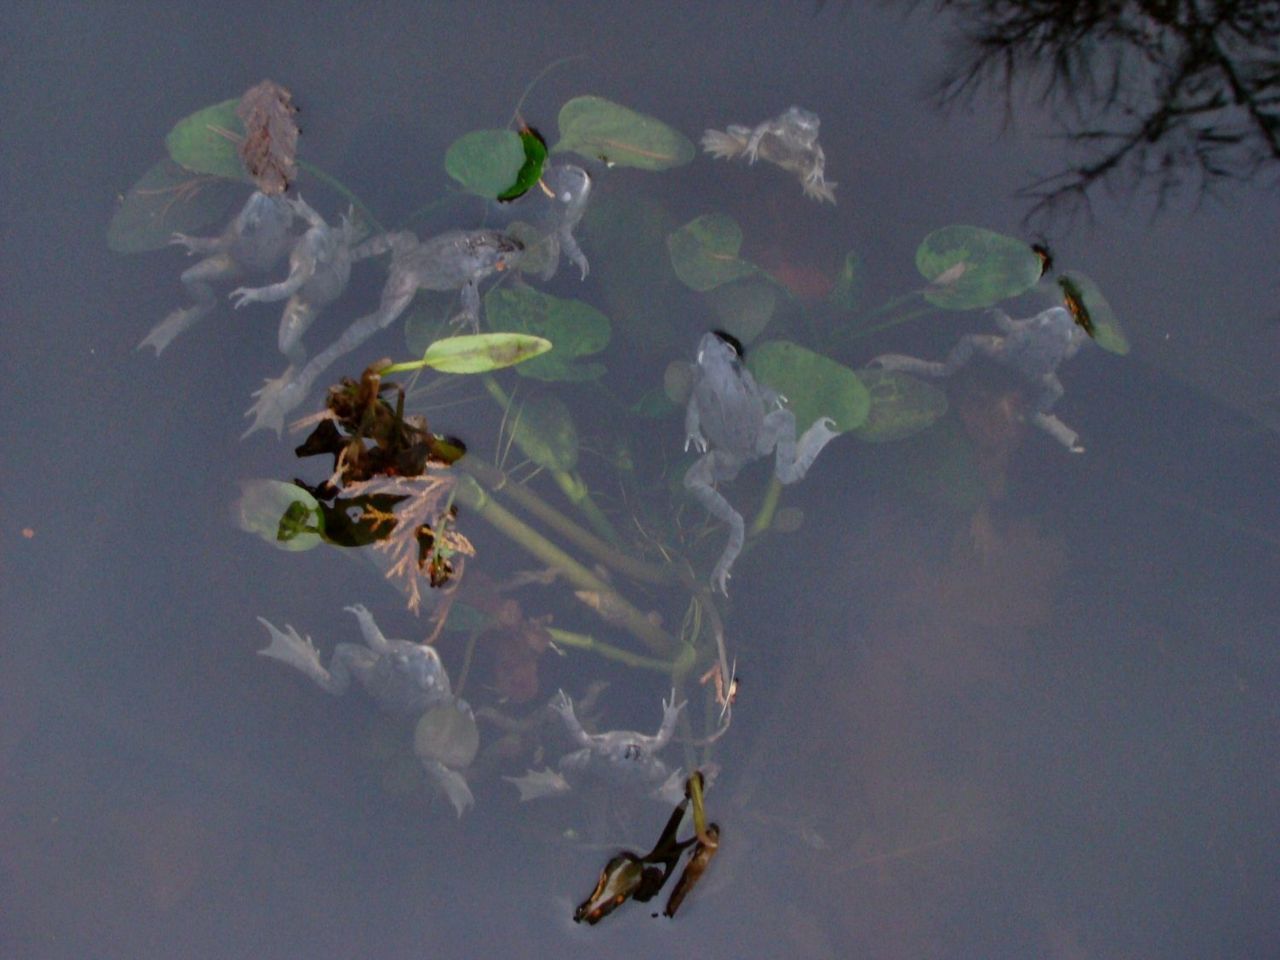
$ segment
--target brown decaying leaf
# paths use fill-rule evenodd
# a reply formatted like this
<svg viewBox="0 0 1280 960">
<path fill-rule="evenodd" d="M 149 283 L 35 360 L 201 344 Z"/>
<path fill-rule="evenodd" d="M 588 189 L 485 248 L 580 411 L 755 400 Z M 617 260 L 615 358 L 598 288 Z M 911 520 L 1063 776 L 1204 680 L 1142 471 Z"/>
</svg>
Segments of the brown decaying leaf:
<svg viewBox="0 0 1280 960">
<path fill-rule="evenodd" d="M 236 111 L 245 128 L 245 137 L 240 146 L 240 158 L 262 193 L 272 195 L 284 193 L 296 176 L 296 154 L 299 131 L 294 117 L 298 109 L 293 105 L 291 91 L 269 80 L 264 80 L 243 95 Z"/>
</svg>

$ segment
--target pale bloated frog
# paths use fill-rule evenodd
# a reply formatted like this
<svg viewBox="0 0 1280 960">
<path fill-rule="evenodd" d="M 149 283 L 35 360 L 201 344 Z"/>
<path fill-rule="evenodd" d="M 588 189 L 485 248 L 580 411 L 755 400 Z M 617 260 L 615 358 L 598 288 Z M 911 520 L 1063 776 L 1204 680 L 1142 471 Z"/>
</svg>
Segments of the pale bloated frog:
<svg viewBox="0 0 1280 960">
<path fill-rule="evenodd" d="M 686 450 L 691 443 L 702 455 L 685 474 L 684 486 L 711 514 L 729 526 L 729 539 L 713 571 L 712 582 L 726 594 L 730 570 L 746 539 L 744 519 L 715 488 L 715 484 L 732 480 L 745 464 L 774 452 L 776 478 L 785 485 L 801 480 L 827 443 L 838 434 L 834 420 L 823 417 L 814 422 L 797 441 L 794 413 L 783 407 L 777 392 L 758 384 L 744 364 L 738 343 L 723 333 L 715 332 L 704 335 L 699 345 L 692 388 L 686 411 Z"/>
<path fill-rule="evenodd" d="M 1074 453 L 1084 452 L 1077 433 L 1049 412 L 1064 392 L 1056 371 L 1062 363 L 1073 357 L 1089 336 L 1065 307 L 1055 306 L 1029 318 L 1018 320 L 999 310 L 990 311 L 995 323 L 1003 335 L 968 334 L 962 337 L 943 362 L 929 361 L 898 354 L 884 354 L 872 360 L 872 365 L 888 370 L 932 377 L 949 377 L 967 365 L 975 354 L 981 354 L 1009 368 L 1040 390 L 1031 403 L 1028 419 Z"/>
<path fill-rule="evenodd" d="M 701 142 L 705 151 L 718 158 L 731 160 L 742 156 L 752 163 L 759 157 L 797 175 L 807 196 L 835 204 L 834 190 L 837 183 L 825 181 L 825 154 L 818 140 L 820 121 L 816 114 L 795 105 L 777 117 L 763 122 L 752 128 L 732 124 L 723 131 L 706 129 Z"/>
<path fill-rule="evenodd" d="M 338 227 L 330 227 L 320 214 L 299 197 L 288 201 L 296 215 L 308 224 L 308 229 L 292 248 L 289 258 L 290 268 L 288 277 L 281 282 L 257 288 L 239 287 L 229 295 L 238 309 L 255 302 L 273 302 L 288 298 L 279 327 L 279 348 L 293 368 L 300 368 L 307 358 L 300 339 L 321 310 L 339 296 L 346 287 L 351 271 L 351 248 L 355 238 L 355 231 L 349 214 L 343 216 Z"/>
<path fill-rule="evenodd" d="M 410 232 L 383 234 L 360 244 L 350 255 L 353 261 L 388 252 L 392 255 L 388 276 L 377 311 L 355 320 L 335 342 L 311 359 L 300 371 L 291 367 L 253 395 L 258 398 L 246 415 L 255 418 L 245 436 L 261 428 L 281 433 L 286 415 L 302 403 L 315 380 L 335 361 L 396 320 L 410 304 L 419 289 L 438 291 L 461 290 L 462 312 L 453 319 L 478 331 L 480 310 L 479 281 L 516 265 L 523 252 L 523 243 L 497 230 L 482 229 L 469 231 L 455 230 L 421 241 Z"/>
<path fill-rule="evenodd" d="M 189 255 L 201 254 L 202 259 L 181 274 L 181 280 L 195 304 L 174 310 L 141 341 L 139 348 L 152 347 L 158 356 L 172 340 L 198 322 L 215 308 L 216 300 L 210 284 L 216 281 L 233 280 L 247 274 L 261 274 L 271 269 L 291 247 L 296 238 L 290 229 L 295 211 L 284 196 L 255 192 L 224 231 L 216 237 L 195 237 L 175 232 L 169 242 L 186 247 Z"/>
<path fill-rule="evenodd" d="M 673 773 L 657 755 L 670 742 L 678 716 L 686 703 L 675 704 L 674 690 L 670 701 L 663 700 L 663 717 L 658 731 L 652 736 L 632 731 L 619 730 L 596 734 L 588 734 L 576 716 L 572 702 L 561 689 L 552 699 L 549 706 L 562 720 L 571 740 L 580 748 L 563 756 L 557 764 L 558 770 L 529 771 L 523 778 L 507 777 L 518 787 L 522 800 L 569 792 L 572 786 L 570 779 L 594 780 L 610 786 L 637 789 L 651 793 L 655 798 L 669 800 L 671 795 L 682 795 L 683 776 L 678 769 Z"/>
<path fill-rule="evenodd" d="M 319 653 L 309 637 L 300 636 L 289 624 L 281 631 L 263 617 L 258 618 L 270 635 L 269 645 L 258 654 L 282 661 L 303 673 L 322 689 L 334 695 L 344 695 L 353 677 L 384 712 L 401 715 L 418 715 L 443 705 L 456 709 L 474 726 L 470 705 L 452 694 L 450 680 L 436 650 L 428 645 L 386 638 L 366 608 L 358 604 L 344 608 L 357 618 L 366 645 L 343 643 L 336 644 L 327 669 L 321 663 Z M 445 792 L 459 815 L 474 802 L 465 778 L 435 758 L 419 754 L 424 767 Z"/>
</svg>

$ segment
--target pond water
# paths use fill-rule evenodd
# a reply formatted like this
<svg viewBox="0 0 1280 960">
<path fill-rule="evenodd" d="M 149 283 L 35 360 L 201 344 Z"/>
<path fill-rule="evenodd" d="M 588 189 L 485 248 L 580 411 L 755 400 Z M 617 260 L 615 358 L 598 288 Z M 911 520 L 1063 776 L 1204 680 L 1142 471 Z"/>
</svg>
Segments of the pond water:
<svg viewBox="0 0 1280 960">
<path fill-rule="evenodd" d="M 1029 184 L 1101 155 L 1061 134 L 1081 127 L 1061 100 L 1037 98 L 1045 75 L 1014 75 L 1012 114 L 997 81 L 942 110 L 933 94 L 987 4 L 714 4 L 388 4 L 315 13 L 313 6 L 11 4 L 0 15 L 4 183 L 0 349 L 6 386 L 0 673 L 0 953 L 7 957 L 647 956 L 946 957 L 1263 957 L 1278 949 L 1280 619 L 1278 200 L 1274 154 L 1251 177 L 1190 184 L 1157 210 L 1154 181 L 1122 175 L 1091 188 L 1092 218 L 1058 207 L 1030 221 Z M 251 393 L 285 366 L 275 346 L 278 305 L 217 308 L 156 358 L 136 345 L 184 297 L 178 248 L 123 255 L 107 248 L 107 227 L 129 187 L 165 154 L 164 136 L 183 117 L 271 77 L 302 107 L 299 157 L 351 189 L 383 224 L 429 234 L 501 220 L 491 204 L 461 195 L 443 167 L 446 149 L 466 132 L 507 126 L 515 108 L 554 145 L 561 105 L 593 94 L 660 120 L 696 143 L 705 129 L 761 122 L 796 104 L 816 113 L 836 205 L 805 197 L 794 173 L 706 156 L 657 172 L 585 158 L 595 189 L 577 237 L 592 266 L 585 281 L 571 264 L 531 288 L 596 306 L 613 328 L 598 378 L 542 383 L 505 369 L 494 376 L 504 394 L 560 399 L 579 433 L 578 472 L 626 551 L 662 573 L 644 583 L 567 544 L 603 592 L 626 595 L 650 627 L 621 625 L 574 598 L 591 581 L 511 582 L 548 564 L 465 504 L 457 526 L 476 546 L 461 579 L 475 606 L 514 598 L 533 637 L 551 625 L 564 640 L 535 658 L 513 629 L 441 634 L 439 657 L 480 717 L 480 755 L 467 774 L 476 805 L 459 818 L 412 758 L 413 720 L 380 714 L 358 690 L 336 700 L 287 667 L 254 655 L 269 639 L 257 617 L 312 635 L 323 654 L 360 636 L 344 605 L 365 604 L 389 636 L 422 640 L 430 626 L 357 549 L 278 550 L 233 522 L 243 479 L 323 480 L 325 464 L 293 457 L 301 435 L 242 434 Z M 981 308 L 943 309 L 950 280 L 916 271 L 916 250 L 931 232 L 955 224 L 1050 246 L 1056 264 L 1041 284 L 999 304 L 1018 319 L 1062 301 L 1052 278 L 1065 270 L 1096 283 L 1129 339 L 1127 355 L 1088 345 L 1058 370 L 1066 392 L 1052 411 L 1081 435 L 1080 454 L 1026 423 L 1033 391 L 997 364 L 981 359 L 942 382 L 949 409 L 923 432 L 889 443 L 839 435 L 779 504 L 804 513 L 799 530 L 750 538 L 723 599 L 708 589 L 725 530 L 682 491 L 684 410 L 660 396 L 667 364 L 691 360 L 702 333 L 776 304 L 756 342 L 789 339 L 858 373 L 880 353 L 942 359 L 962 334 L 997 332 Z M 511 734 L 561 687 L 577 701 L 590 728 L 656 730 L 673 677 L 572 645 L 583 636 L 644 656 L 641 633 L 678 637 L 701 612 L 697 669 L 680 684 L 688 718 L 662 755 L 668 764 L 715 763 L 706 810 L 721 826 L 721 849 L 674 919 L 652 918 L 666 900 L 626 904 L 594 928 L 571 921 L 612 853 L 653 845 L 671 805 L 593 787 L 522 803 L 508 778 L 552 764 L 571 747 L 558 720 Z M 504 411 L 478 377 L 423 376 L 416 409 L 578 524 L 591 521 L 502 438 Z M 739 256 L 772 275 L 731 301 L 681 285 L 666 257 L 666 234 L 706 213 L 732 217 L 744 236 Z M 688 743 L 718 729 L 703 670 L 716 614 L 743 682 L 728 731 L 709 748 Z M 370 260 L 304 338 L 313 353 L 377 303 L 385 265 Z M 320 388 L 382 357 L 412 358 L 399 321 L 332 366 L 298 415 L 320 408 Z M 750 524 L 768 493 L 769 467 L 758 461 L 721 488 Z M 304 167 L 300 193 L 332 221 L 347 200 Z M 852 250 L 861 269 L 847 301 L 824 299 Z M 496 498 L 556 544 L 566 540 L 500 490 Z M 1151 65 L 1123 76 L 1135 91 L 1159 79 Z"/>
</svg>

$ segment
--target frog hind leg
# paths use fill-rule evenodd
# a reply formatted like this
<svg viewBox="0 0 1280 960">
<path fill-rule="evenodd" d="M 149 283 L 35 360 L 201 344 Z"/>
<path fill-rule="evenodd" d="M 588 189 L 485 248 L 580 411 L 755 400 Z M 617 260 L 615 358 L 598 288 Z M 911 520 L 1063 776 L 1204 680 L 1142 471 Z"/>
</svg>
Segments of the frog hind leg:
<svg viewBox="0 0 1280 960">
<path fill-rule="evenodd" d="M 428 774 L 444 792 L 460 819 L 466 810 L 474 805 L 474 798 L 465 779 L 456 771 L 433 759 L 422 758 L 422 763 Z"/>
<path fill-rule="evenodd" d="M 791 484 L 803 478 L 823 448 L 839 433 L 833 420 L 825 417 L 815 421 L 798 440 L 794 440 L 794 424 L 790 433 L 781 438 L 776 449 L 775 460 L 775 475 L 782 484 Z"/>
<path fill-rule="evenodd" d="M 137 348 L 152 347 L 158 357 L 172 340 L 199 322 L 213 310 L 216 300 L 210 282 L 233 278 L 239 275 L 239 268 L 226 252 L 205 258 L 182 273 L 181 280 L 195 303 L 187 307 L 175 309 L 153 328 L 139 344 Z"/>
<path fill-rule="evenodd" d="M 299 294 L 294 294 L 289 300 L 284 310 L 279 328 L 278 343 L 279 350 L 287 357 L 291 366 L 301 369 L 306 361 L 306 351 L 301 342 L 301 338 L 319 312 L 319 308 Z"/>
<path fill-rule="evenodd" d="M 321 664 L 319 654 L 309 636 L 302 636 L 290 625 L 286 624 L 284 632 L 278 629 L 264 618 L 258 617 L 259 622 L 270 632 L 270 644 L 257 653 L 285 663 L 300 671 L 327 692 L 337 695 L 344 693 L 350 682 L 348 663 L 351 658 L 350 651 L 358 651 L 362 649 L 349 644 L 339 644 L 333 655 L 328 671 Z"/>
<path fill-rule="evenodd" d="M 712 451 L 698 460 L 686 473 L 683 482 L 685 487 L 709 513 L 726 524 L 729 529 L 729 538 L 712 574 L 712 583 L 727 595 L 727 581 L 733 563 L 740 553 L 745 540 L 745 526 L 743 518 L 713 486 L 714 482 L 731 480 L 737 473 L 738 468 L 716 451 Z"/>
<path fill-rule="evenodd" d="M 1079 443 L 1079 434 L 1049 412 L 1065 390 L 1056 374 L 1051 373 L 1039 378 L 1042 390 L 1028 419 L 1036 426 L 1047 433 L 1070 451 L 1074 453 L 1084 453 L 1084 447 Z"/>
</svg>

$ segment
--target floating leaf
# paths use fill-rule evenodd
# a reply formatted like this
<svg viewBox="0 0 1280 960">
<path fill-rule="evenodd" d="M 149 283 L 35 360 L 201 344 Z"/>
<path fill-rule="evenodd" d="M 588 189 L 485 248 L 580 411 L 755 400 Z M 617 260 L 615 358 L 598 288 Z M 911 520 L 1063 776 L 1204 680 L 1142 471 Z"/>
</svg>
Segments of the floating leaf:
<svg viewBox="0 0 1280 960">
<path fill-rule="evenodd" d="M 186 169 L 236 180 L 250 179 L 243 167 L 238 151 L 244 136 L 244 128 L 236 112 L 240 100 L 232 99 L 199 110 L 177 123 L 166 137 L 166 147 L 172 159 Z"/>
<path fill-rule="evenodd" d="M 496 199 L 515 184 L 526 161 L 525 148 L 519 134 L 509 129 L 488 129 L 469 132 L 453 142 L 445 154 L 445 170 L 471 193 L 492 199 Z"/>
<path fill-rule="evenodd" d="M 604 314 L 580 300 L 560 298 L 527 287 L 522 289 L 492 288 L 485 297 L 485 315 L 496 330 L 524 333 L 549 340 L 553 346 L 549 352 L 519 366 L 517 372 L 527 377 L 549 381 L 579 381 L 599 378 L 605 369 L 602 363 L 577 363 L 577 358 L 598 353 L 608 344 L 611 333 L 609 320 Z"/>
<path fill-rule="evenodd" d="M 693 143 L 677 131 L 656 119 L 597 96 L 581 96 L 568 101 L 559 112 L 558 123 L 561 139 L 553 148 L 553 152 L 574 151 L 585 157 L 603 159 L 606 163 L 654 171 L 684 165 L 692 160 L 696 152 Z"/>
<path fill-rule="evenodd" d="M 704 292 L 755 272 L 758 267 L 737 257 L 743 238 L 741 228 L 733 218 L 723 214 L 715 213 L 698 217 L 668 235 L 667 244 L 672 267 L 681 281 L 694 290 Z"/>
<path fill-rule="evenodd" d="M 775 340 L 758 345 L 748 355 L 748 366 L 759 381 L 786 397 L 796 419 L 797 435 L 801 434 L 820 417 L 830 417 L 835 420 L 839 432 L 854 429 L 865 421 L 870 407 L 869 391 L 853 371 L 834 361 L 789 341 Z"/>
<path fill-rule="evenodd" d="M 859 377 L 869 391 L 871 404 L 866 420 L 853 431 L 861 439 L 872 442 L 885 442 L 902 439 L 924 430 L 947 411 L 946 393 L 935 385 L 899 372 L 874 369 L 859 370 Z"/>
<path fill-rule="evenodd" d="M 1041 261 L 1026 243 L 982 228 L 958 225 L 943 228 L 930 233 L 916 251 L 916 265 L 920 272 L 931 284 L 924 292 L 925 299 L 942 309 L 963 310 L 986 307 L 1029 290 L 1040 277 Z"/>
<path fill-rule="evenodd" d="M 779 289 L 775 283 L 763 279 L 749 278 L 742 281 L 721 286 L 707 293 L 707 298 L 718 318 L 718 328 L 730 333 L 740 341 L 749 344 L 759 336 L 772 318 L 778 305 Z"/>
<path fill-rule="evenodd" d="M 566 405 L 551 393 L 536 392 L 529 395 L 509 412 L 506 425 L 515 443 L 534 463 L 549 469 L 569 472 L 576 466 L 578 453 L 578 436 L 574 422 Z"/>
<path fill-rule="evenodd" d="M 1093 336 L 1096 342 L 1104 349 L 1115 354 L 1122 355 L 1129 353 L 1130 346 L 1126 336 L 1112 309 L 1095 282 L 1082 274 L 1072 271 L 1064 271 L 1059 278 L 1060 284 L 1064 281 L 1076 290 L 1092 322 L 1094 329 Z"/>
<path fill-rule="evenodd" d="M 513 185 L 499 195 L 497 199 L 502 202 L 512 201 L 524 195 L 540 180 L 548 153 L 545 141 L 535 129 L 525 126 L 519 133 L 524 153 L 524 162 Z"/>
<path fill-rule="evenodd" d="M 235 518 L 241 529 L 254 534 L 277 547 L 290 551 L 300 551 L 313 548 L 322 541 L 324 528 L 320 504 L 311 494 L 294 484 L 266 479 L 241 481 L 241 495 L 235 505 Z"/>
<path fill-rule="evenodd" d="M 827 297 L 828 302 L 842 310 L 855 311 L 861 299 L 865 269 L 861 257 L 852 251 L 847 254 L 841 270 Z"/>
<path fill-rule="evenodd" d="M 438 704 L 429 709 L 418 721 L 414 737 L 414 752 L 420 759 L 437 761 L 452 769 L 464 769 L 473 761 L 479 746 L 479 734 L 472 710 L 462 701 L 451 701 Z"/>
<path fill-rule="evenodd" d="M 174 232 L 192 233 L 227 218 L 241 188 L 224 179 L 189 171 L 166 158 L 155 165 L 129 189 L 113 216 L 106 233 L 109 249 L 122 253 L 136 253 L 159 249 L 168 244 Z"/>
<path fill-rule="evenodd" d="M 380 370 L 381 375 L 420 369 L 426 366 L 445 373 L 460 374 L 483 373 L 520 363 L 547 352 L 553 345 L 544 338 L 516 333 L 505 332 L 448 337 L 431 343 L 421 360 L 395 364 Z"/>
</svg>

